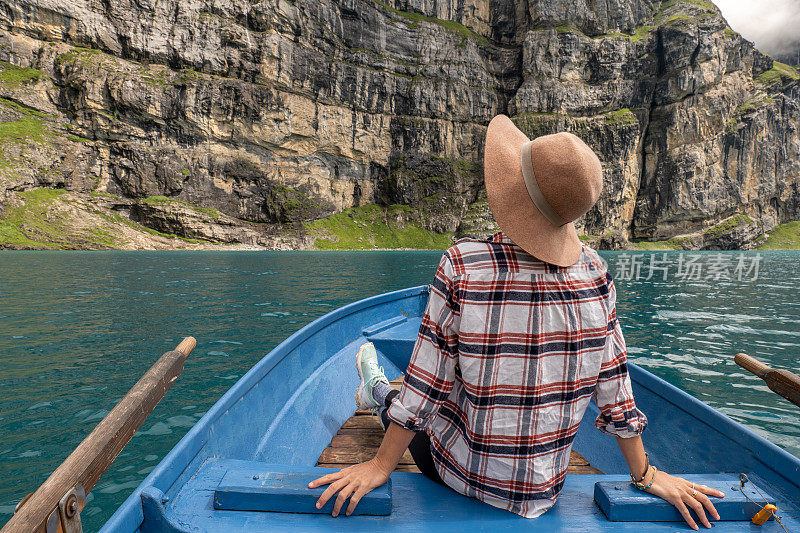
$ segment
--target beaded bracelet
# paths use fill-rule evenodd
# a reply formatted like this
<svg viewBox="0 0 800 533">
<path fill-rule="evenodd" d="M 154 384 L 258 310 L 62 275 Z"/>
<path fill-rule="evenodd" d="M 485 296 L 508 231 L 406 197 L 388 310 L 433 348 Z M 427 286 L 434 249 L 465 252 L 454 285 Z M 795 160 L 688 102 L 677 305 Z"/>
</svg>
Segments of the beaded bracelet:
<svg viewBox="0 0 800 533">
<path fill-rule="evenodd" d="M 633 483 L 638 490 L 642 491 L 646 490 L 650 488 L 654 482 L 656 475 L 657 468 L 651 465 L 649 468 L 653 473 L 652 477 L 650 481 L 646 486 L 643 482 L 646 475 L 646 473 L 640 482 L 635 482 Z"/>
</svg>

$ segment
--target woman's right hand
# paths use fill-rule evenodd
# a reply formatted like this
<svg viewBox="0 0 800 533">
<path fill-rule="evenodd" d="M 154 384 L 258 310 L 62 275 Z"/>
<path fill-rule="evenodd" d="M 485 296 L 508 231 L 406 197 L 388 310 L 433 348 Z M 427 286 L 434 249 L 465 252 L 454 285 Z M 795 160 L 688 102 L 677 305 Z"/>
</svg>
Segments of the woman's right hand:
<svg viewBox="0 0 800 533">
<path fill-rule="evenodd" d="M 717 521 L 720 517 L 708 495 L 720 498 L 725 497 L 722 492 L 703 485 L 696 484 L 680 477 L 674 476 L 657 470 L 652 484 L 646 491 L 667 501 L 677 508 L 687 523 L 693 529 L 697 531 L 698 527 L 688 508 L 693 509 L 700 522 L 707 528 L 712 527 L 706 515 L 706 511 Z"/>
</svg>

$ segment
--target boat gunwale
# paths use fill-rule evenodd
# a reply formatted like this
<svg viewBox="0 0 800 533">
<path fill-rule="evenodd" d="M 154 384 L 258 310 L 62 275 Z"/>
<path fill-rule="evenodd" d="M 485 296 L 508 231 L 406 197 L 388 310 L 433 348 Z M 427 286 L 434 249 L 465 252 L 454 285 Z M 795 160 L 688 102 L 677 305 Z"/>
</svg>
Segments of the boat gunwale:
<svg viewBox="0 0 800 533">
<path fill-rule="evenodd" d="M 741 423 L 638 365 L 629 361 L 631 379 L 634 384 L 648 389 L 652 392 L 735 442 L 752 453 L 755 459 L 779 475 L 790 484 L 800 489 L 800 481 L 796 475 L 794 479 L 787 476 L 787 471 L 794 469 L 795 474 L 800 472 L 800 459 Z"/>
</svg>

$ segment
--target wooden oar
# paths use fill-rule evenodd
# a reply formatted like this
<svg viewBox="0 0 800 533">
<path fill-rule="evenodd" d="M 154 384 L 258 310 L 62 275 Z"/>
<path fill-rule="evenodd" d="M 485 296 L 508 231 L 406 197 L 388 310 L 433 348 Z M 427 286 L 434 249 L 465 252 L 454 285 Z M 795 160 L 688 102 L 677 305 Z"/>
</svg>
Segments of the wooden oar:
<svg viewBox="0 0 800 533">
<path fill-rule="evenodd" d="M 181 373 L 186 359 L 196 345 L 196 339 L 187 336 L 174 350 L 166 353 L 154 364 L 109 413 L 34 493 L 24 500 L 17 511 L 2 529 L 2 533 L 18 532 L 23 533 L 49 531 L 61 525 L 61 531 L 80 531 L 80 498 L 90 491 Z"/>
<path fill-rule="evenodd" d="M 800 407 L 800 377 L 788 371 L 780 369 L 774 369 L 759 361 L 743 353 L 739 353 L 735 355 L 735 361 L 738 365 L 764 380 L 770 389 Z"/>
</svg>

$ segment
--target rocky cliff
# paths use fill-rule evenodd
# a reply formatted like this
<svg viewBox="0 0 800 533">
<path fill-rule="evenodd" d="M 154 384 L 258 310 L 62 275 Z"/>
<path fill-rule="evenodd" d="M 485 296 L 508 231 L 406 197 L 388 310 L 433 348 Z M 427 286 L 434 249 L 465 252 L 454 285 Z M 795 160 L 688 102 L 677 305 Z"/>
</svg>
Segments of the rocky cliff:
<svg viewBox="0 0 800 533">
<path fill-rule="evenodd" d="M 530 136 L 568 129 L 580 136 L 602 157 L 606 183 L 599 204 L 582 219 L 579 230 L 599 246 L 621 247 L 638 240 L 665 242 L 671 248 L 750 248 L 779 224 L 800 218 L 800 76 L 796 68 L 774 62 L 729 28 L 716 7 L 708 0 L 543 0 L 515 1 L 456 0 L 0 0 L 0 246 L 146 247 L 203 246 L 209 243 L 236 244 L 261 248 L 407 246 L 439 247 L 453 236 L 487 233 L 493 225 L 481 186 L 482 143 L 486 125 L 495 114 L 506 113 Z"/>
</svg>

